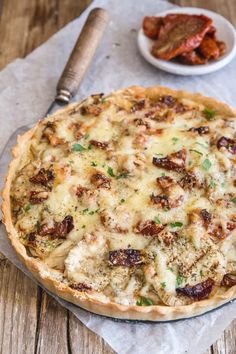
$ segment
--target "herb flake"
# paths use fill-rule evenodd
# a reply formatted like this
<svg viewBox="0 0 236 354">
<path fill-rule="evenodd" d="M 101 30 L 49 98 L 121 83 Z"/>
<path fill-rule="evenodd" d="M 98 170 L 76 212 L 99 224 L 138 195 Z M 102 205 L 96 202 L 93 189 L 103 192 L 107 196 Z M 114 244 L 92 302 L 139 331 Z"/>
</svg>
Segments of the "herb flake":
<svg viewBox="0 0 236 354">
<path fill-rule="evenodd" d="M 136 305 L 139 306 L 149 306 L 154 305 L 153 301 L 149 298 L 145 297 L 141 297 L 138 301 L 137 299 Z"/>
<path fill-rule="evenodd" d="M 205 108 L 203 111 L 204 114 L 207 119 L 210 120 L 213 118 L 214 118 L 214 117 L 216 113 L 217 112 L 208 108 Z"/>
<path fill-rule="evenodd" d="M 27 204 L 24 208 L 24 211 L 27 212 L 32 208 L 32 205 L 31 204 Z"/>
<path fill-rule="evenodd" d="M 112 167 L 109 166 L 107 170 L 107 172 L 111 177 L 115 177 L 115 175 Z"/>
<path fill-rule="evenodd" d="M 205 159 L 202 165 L 203 169 L 206 171 L 208 171 L 210 169 L 212 165 L 209 159 Z"/>
<path fill-rule="evenodd" d="M 86 147 L 85 149 L 81 144 L 76 143 L 78 144 L 74 144 L 72 147 L 72 151 L 74 151 L 78 152 L 79 150 L 79 152 L 86 151 Z"/>
<path fill-rule="evenodd" d="M 183 276 L 179 274 L 176 279 L 176 288 L 177 288 L 183 283 L 184 277 Z"/>
<path fill-rule="evenodd" d="M 179 228 L 183 226 L 183 223 L 179 221 L 174 222 L 170 223 L 170 225 L 172 228 L 179 227 Z"/>
<path fill-rule="evenodd" d="M 159 217 L 157 216 L 155 217 L 154 218 L 154 222 L 157 224 L 161 224 L 161 221 Z"/>
</svg>

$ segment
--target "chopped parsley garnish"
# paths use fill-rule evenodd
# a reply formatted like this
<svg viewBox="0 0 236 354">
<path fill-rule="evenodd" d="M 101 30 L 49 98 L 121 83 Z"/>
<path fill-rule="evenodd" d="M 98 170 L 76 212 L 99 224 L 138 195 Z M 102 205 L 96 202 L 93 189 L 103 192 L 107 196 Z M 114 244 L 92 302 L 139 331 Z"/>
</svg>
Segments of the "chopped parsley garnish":
<svg viewBox="0 0 236 354">
<path fill-rule="evenodd" d="M 162 282 L 161 284 L 162 288 L 165 288 L 166 286 L 166 282 Z"/>
<path fill-rule="evenodd" d="M 194 152 L 200 155 L 203 155 L 203 153 L 199 151 L 194 149 L 190 149 L 189 151 Z"/>
<path fill-rule="evenodd" d="M 176 288 L 178 288 L 182 283 L 184 279 L 184 277 L 183 276 L 179 274 L 176 279 Z"/>
<path fill-rule="evenodd" d="M 86 151 L 86 148 L 85 148 L 81 145 L 77 143 L 78 144 L 74 144 L 72 147 L 72 151 L 81 151 L 79 152 L 83 151 Z"/>
<path fill-rule="evenodd" d="M 87 132 L 84 137 L 84 139 L 88 139 L 89 138 L 89 134 Z"/>
<path fill-rule="evenodd" d="M 170 223 L 170 226 L 173 228 L 178 227 L 182 227 L 183 225 L 183 223 L 179 221 L 174 222 Z"/>
<path fill-rule="evenodd" d="M 41 222 L 37 221 L 35 227 L 36 225 L 36 229 L 38 233 L 40 229 L 40 223 Z"/>
<path fill-rule="evenodd" d="M 207 171 L 211 168 L 212 165 L 209 159 L 205 159 L 202 165 L 203 169 Z"/>
<path fill-rule="evenodd" d="M 83 230 L 85 227 L 86 229 L 86 225 L 82 225 Z"/>
<path fill-rule="evenodd" d="M 164 177 L 165 175 L 164 171 L 162 174 L 161 172 L 161 176 Z"/>
<path fill-rule="evenodd" d="M 120 204 L 124 203 L 125 201 L 126 200 L 122 198 L 120 201 Z"/>
<path fill-rule="evenodd" d="M 211 187 L 209 188 L 215 188 L 216 186 L 216 182 L 212 179 L 210 182 L 209 186 Z"/>
<path fill-rule="evenodd" d="M 155 217 L 154 218 L 154 222 L 157 224 L 161 224 L 161 221 L 159 217 L 157 216 Z"/>
<path fill-rule="evenodd" d="M 92 211 L 94 210 L 90 210 L 87 208 L 82 210 L 82 214 L 94 215 L 94 214 L 98 212 L 99 209 Z"/>
<path fill-rule="evenodd" d="M 111 177 L 115 177 L 114 171 L 113 171 L 112 167 L 109 166 L 107 170 L 107 172 Z"/>
<path fill-rule="evenodd" d="M 211 120 L 215 115 L 216 113 L 217 112 L 208 108 L 205 108 L 203 111 L 204 114 L 208 120 Z"/>
<path fill-rule="evenodd" d="M 175 145 L 175 143 L 178 143 L 176 142 L 180 139 L 176 137 L 172 137 L 172 139 L 171 139 Z"/>
<path fill-rule="evenodd" d="M 145 297 L 141 297 L 138 301 L 137 299 L 136 305 L 139 306 L 149 306 L 154 305 L 153 301 L 149 298 Z"/>
<path fill-rule="evenodd" d="M 103 104 L 106 102 L 106 98 L 102 98 L 101 101 L 102 105 Z"/>
<path fill-rule="evenodd" d="M 154 155 L 160 156 L 164 156 L 164 154 L 162 153 L 157 153 Z"/>
<path fill-rule="evenodd" d="M 31 209 L 32 205 L 30 204 L 29 204 L 24 207 L 24 211 L 27 212 Z"/>
<path fill-rule="evenodd" d="M 91 166 L 96 167 L 97 165 L 97 163 L 93 161 L 91 162 Z"/>
<path fill-rule="evenodd" d="M 230 200 L 235 204 L 236 204 L 236 198 L 235 196 L 233 199 Z"/>
<path fill-rule="evenodd" d="M 119 179 L 123 178 L 127 178 L 128 177 L 128 173 L 126 172 L 122 172 L 115 178 Z"/>
<path fill-rule="evenodd" d="M 203 277 L 203 272 L 204 271 L 200 270 L 200 276 Z"/>
</svg>

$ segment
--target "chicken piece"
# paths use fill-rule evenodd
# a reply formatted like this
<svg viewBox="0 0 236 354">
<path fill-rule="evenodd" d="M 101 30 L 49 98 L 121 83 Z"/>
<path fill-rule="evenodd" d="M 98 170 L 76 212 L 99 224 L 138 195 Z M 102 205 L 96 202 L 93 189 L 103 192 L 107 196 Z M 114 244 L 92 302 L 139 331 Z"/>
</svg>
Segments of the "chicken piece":
<svg viewBox="0 0 236 354">
<path fill-rule="evenodd" d="M 220 52 L 216 41 L 211 37 L 207 35 L 203 38 L 203 39 L 198 49 L 203 57 L 207 60 L 216 59 L 220 56 Z"/>
<path fill-rule="evenodd" d="M 194 51 L 184 53 L 180 55 L 177 57 L 178 61 L 179 61 L 183 64 L 192 65 L 202 65 L 207 63 L 207 60 L 201 56 L 195 51 L 197 50 L 192 50 Z"/>
<path fill-rule="evenodd" d="M 160 30 L 163 25 L 163 18 L 159 17 L 151 16 L 145 16 L 143 22 L 143 30 L 146 36 L 152 39 L 157 39 L 159 35 Z"/>
<path fill-rule="evenodd" d="M 163 33 L 157 40 L 154 45 L 152 49 L 152 53 L 155 57 L 166 60 L 170 60 L 179 55 L 186 52 L 189 52 L 198 47 L 205 35 L 209 30 L 212 24 L 212 20 L 204 15 L 184 15 L 184 17 L 179 16 L 173 19 L 173 21 L 168 21 L 166 25 L 163 29 Z"/>
</svg>

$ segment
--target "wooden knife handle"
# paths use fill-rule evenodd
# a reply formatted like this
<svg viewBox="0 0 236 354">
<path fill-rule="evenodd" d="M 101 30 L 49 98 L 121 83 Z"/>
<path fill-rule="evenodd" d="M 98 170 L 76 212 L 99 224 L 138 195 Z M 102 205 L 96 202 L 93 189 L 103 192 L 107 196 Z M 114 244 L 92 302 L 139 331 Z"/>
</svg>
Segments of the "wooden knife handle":
<svg viewBox="0 0 236 354">
<path fill-rule="evenodd" d="M 95 53 L 101 39 L 106 26 L 108 21 L 108 15 L 107 11 L 101 8 L 95 8 L 90 12 L 78 39 L 73 49 L 69 59 L 59 80 L 57 87 L 57 91 L 56 100 L 62 103 L 68 103 L 73 96 L 77 93 L 79 86 L 90 63 Z"/>
</svg>

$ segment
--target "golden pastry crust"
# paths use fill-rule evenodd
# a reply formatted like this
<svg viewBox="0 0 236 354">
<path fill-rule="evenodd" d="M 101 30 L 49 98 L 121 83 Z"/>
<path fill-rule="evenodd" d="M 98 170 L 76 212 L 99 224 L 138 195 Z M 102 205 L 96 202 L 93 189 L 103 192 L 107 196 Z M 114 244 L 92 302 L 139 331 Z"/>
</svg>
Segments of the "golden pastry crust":
<svg viewBox="0 0 236 354">
<path fill-rule="evenodd" d="M 47 121 L 55 122 L 72 113 L 83 105 L 83 101 L 80 105 L 76 104 L 72 104 L 67 108 L 61 110 L 51 117 L 46 118 L 46 120 L 40 122 L 33 128 L 22 136 L 19 137 L 16 145 L 13 150 L 13 161 L 10 163 L 5 185 L 2 195 L 3 199 L 2 212 L 3 210 L 3 220 L 10 240 L 14 248 L 21 259 L 37 280 L 44 285 L 47 289 L 66 300 L 92 312 L 106 316 L 124 319 L 156 321 L 161 321 L 172 320 L 191 317 L 204 313 L 220 306 L 232 300 L 236 297 L 236 285 L 229 287 L 231 288 L 220 287 L 220 291 L 214 292 L 209 298 L 198 301 L 193 301 L 189 304 L 173 306 L 163 305 L 165 304 L 149 306 L 126 305 L 112 301 L 108 297 L 100 298 L 99 291 L 79 291 L 72 288 L 69 283 L 63 282 L 61 273 L 47 265 L 44 261 L 37 257 L 30 255 L 25 246 L 19 238 L 18 232 L 14 224 L 11 209 L 11 192 L 12 184 L 15 179 L 22 157 L 26 152 L 33 136 L 38 130 L 40 126 L 45 125 Z M 135 87 L 131 87 L 112 94 L 117 96 L 127 94 L 134 97 L 147 97 L 151 99 L 156 97 L 171 96 L 182 102 L 187 102 L 188 100 L 205 107 L 209 110 L 217 111 L 217 115 L 223 116 L 226 120 L 236 116 L 235 111 L 229 106 L 211 98 L 205 97 L 200 94 L 194 94 L 183 91 L 177 91 L 162 87 L 147 88 Z"/>
</svg>

